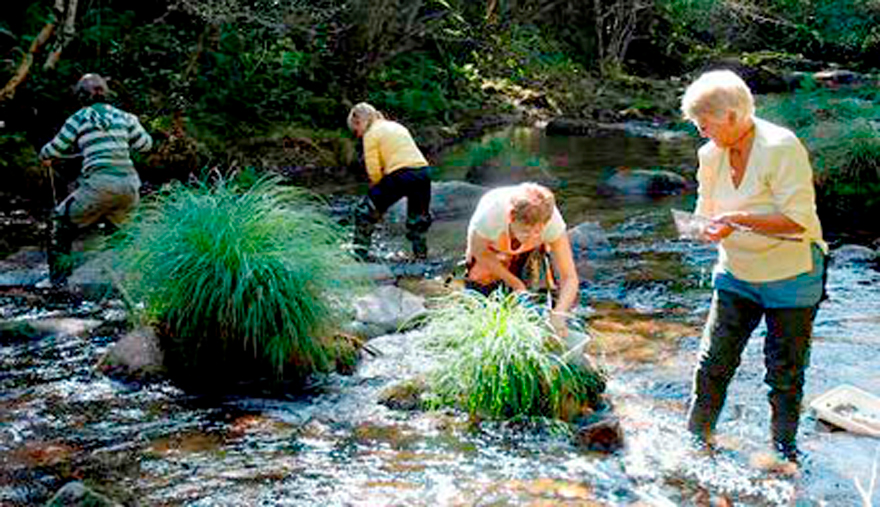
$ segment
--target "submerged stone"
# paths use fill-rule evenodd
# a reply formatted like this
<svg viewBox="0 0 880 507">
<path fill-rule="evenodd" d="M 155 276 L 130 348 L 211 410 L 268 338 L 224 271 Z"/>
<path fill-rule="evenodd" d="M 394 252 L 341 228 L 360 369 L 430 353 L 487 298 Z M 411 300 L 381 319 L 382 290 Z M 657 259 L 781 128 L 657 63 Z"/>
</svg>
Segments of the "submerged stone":
<svg viewBox="0 0 880 507">
<path fill-rule="evenodd" d="M 74 481 L 68 483 L 63 487 L 47 502 L 46 507 L 116 507 L 122 505 L 113 501 L 109 498 L 92 490 L 79 481 Z"/>
<path fill-rule="evenodd" d="M 164 357 L 158 337 L 152 328 L 142 327 L 131 331 L 118 340 L 100 359 L 97 366 L 98 370 L 109 376 L 141 381 L 162 375 L 164 371 Z"/>
</svg>

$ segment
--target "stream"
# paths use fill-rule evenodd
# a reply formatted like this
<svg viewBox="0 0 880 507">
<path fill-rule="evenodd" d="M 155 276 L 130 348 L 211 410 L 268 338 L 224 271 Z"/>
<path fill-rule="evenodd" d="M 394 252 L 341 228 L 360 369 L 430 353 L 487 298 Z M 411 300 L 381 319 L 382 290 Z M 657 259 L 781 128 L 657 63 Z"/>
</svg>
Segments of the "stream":
<svg viewBox="0 0 880 507">
<path fill-rule="evenodd" d="M 671 170 L 693 180 L 696 141 L 689 137 L 645 137 L 622 131 L 597 138 L 545 136 L 539 129 L 512 128 L 451 150 L 438 165 L 438 181 L 464 181 L 487 186 L 531 180 L 552 186 L 569 227 L 590 221 L 599 225 L 611 248 L 589 258 L 578 315 L 594 330 L 600 352 L 596 357 L 609 373 L 608 394 L 624 433 L 625 448 L 613 454 L 585 452 L 567 434 L 548 428 L 484 422 L 476 427 L 458 412 L 396 411 L 377 402 L 383 389 L 431 369 L 431 360 L 419 349 L 420 330 L 382 336 L 369 342 L 379 355 L 366 356 L 353 375 L 325 377 L 304 392 L 284 396 L 210 397 L 189 395 L 167 381 L 138 384 L 109 379 L 93 367 L 112 342 L 124 312 L 120 301 L 87 299 L 73 306 L 37 304 L 25 293 L 9 291 L 0 294 L 0 323 L 31 321 L 28 334 L 0 331 L 0 505 L 41 505 L 69 480 L 79 480 L 125 505 L 348 505 L 611 505 L 615 506 L 746 505 L 861 505 L 854 478 L 866 486 L 880 451 L 880 440 L 832 429 L 805 408 L 799 441 L 806 455 L 796 475 L 766 469 L 760 457 L 769 450 L 769 406 L 765 397 L 761 330 L 752 337 L 731 387 L 718 429 L 720 450 L 710 456 L 693 447 L 685 429 L 685 413 L 701 328 L 711 299 L 709 277 L 715 247 L 676 239 L 670 209 L 693 209 L 694 191 L 661 197 L 604 188 L 618 168 Z M 831 263 L 829 297 L 818 313 L 804 403 L 843 383 L 880 395 L 880 273 L 875 265 L 841 259 Z M 442 266 L 454 266 L 463 251 L 467 216 L 436 222 L 430 234 L 431 255 Z M 389 259 L 407 246 L 400 233 L 387 225 L 376 242 Z M 473 153 L 493 143 L 506 147 L 501 154 L 474 165 Z M 347 189 L 332 198 L 344 204 L 354 202 L 358 193 Z M 874 490 L 872 502 L 880 506 L 880 491 Z"/>
</svg>

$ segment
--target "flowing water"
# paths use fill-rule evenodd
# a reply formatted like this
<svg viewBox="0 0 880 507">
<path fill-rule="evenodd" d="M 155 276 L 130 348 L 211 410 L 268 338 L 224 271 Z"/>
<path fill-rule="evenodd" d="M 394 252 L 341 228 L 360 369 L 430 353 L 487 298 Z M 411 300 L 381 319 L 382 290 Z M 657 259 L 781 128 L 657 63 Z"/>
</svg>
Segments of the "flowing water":
<svg viewBox="0 0 880 507">
<path fill-rule="evenodd" d="M 79 479 L 128 505 L 830 505 L 860 505 L 854 477 L 867 487 L 880 440 L 829 429 L 808 411 L 802 423 L 801 444 L 806 456 L 797 475 L 764 467 L 769 409 L 764 396 L 761 337 L 757 332 L 746 351 L 719 424 L 720 451 L 710 456 L 694 448 L 685 435 L 683 420 L 701 325 L 709 304 L 708 272 L 715 254 L 710 246 L 676 240 L 668 210 L 693 207 L 693 193 L 659 199 L 604 193 L 603 183 L 618 167 L 663 167 L 693 177 L 694 141 L 687 139 L 657 140 L 622 134 L 598 138 L 545 138 L 539 130 L 507 130 L 447 155 L 439 173 L 440 180 L 467 180 L 485 185 L 536 179 L 554 187 L 569 226 L 588 221 L 599 223 L 612 249 L 590 258 L 589 275 L 584 277 L 580 315 L 590 322 L 600 346 L 599 357 L 610 373 L 609 395 L 625 436 L 625 448 L 612 455 L 583 452 L 568 435 L 552 429 L 487 423 L 474 427 L 462 414 L 394 411 L 376 401 L 384 388 L 428 370 L 432 363 L 419 344 L 419 331 L 384 336 L 369 342 L 381 354 L 365 358 L 353 376 L 331 376 L 312 386 L 309 392 L 281 397 L 206 398 L 188 395 L 169 383 L 125 384 L 96 373 L 93 365 L 113 341 L 108 325 L 121 315 L 115 302 L 84 303 L 72 309 L 35 303 L 25 294 L 8 294 L 0 300 L 0 365 L 0 505 L 40 504 L 68 480 Z M 818 313 L 806 401 L 842 383 L 880 394 L 880 272 L 868 264 L 833 263 L 829 283 L 831 299 Z M 464 245 L 464 218 L 436 223 L 431 239 L 432 254 L 454 265 Z M 500 157 L 474 165 L 470 153 L 499 140 L 505 148 Z M 386 232 L 379 243 L 389 255 L 404 245 L 400 237 Z M 24 321 L 29 332 L 11 332 L 15 324 Z M 873 492 L 873 503 L 880 505 L 880 492 Z"/>
</svg>

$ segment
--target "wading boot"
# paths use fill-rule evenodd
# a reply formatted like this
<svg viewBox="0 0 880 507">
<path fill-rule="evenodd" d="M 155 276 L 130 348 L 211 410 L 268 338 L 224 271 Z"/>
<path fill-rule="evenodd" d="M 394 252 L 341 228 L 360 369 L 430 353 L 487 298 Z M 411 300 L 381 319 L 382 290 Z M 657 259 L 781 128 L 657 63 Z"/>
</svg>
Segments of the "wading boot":
<svg viewBox="0 0 880 507">
<path fill-rule="evenodd" d="M 73 270 L 72 246 L 76 233 L 76 228 L 64 217 L 55 217 L 50 224 L 49 241 L 47 252 L 50 282 L 53 288 L 61 288 L 66 287 L 68 279 Z"/>
</svg>

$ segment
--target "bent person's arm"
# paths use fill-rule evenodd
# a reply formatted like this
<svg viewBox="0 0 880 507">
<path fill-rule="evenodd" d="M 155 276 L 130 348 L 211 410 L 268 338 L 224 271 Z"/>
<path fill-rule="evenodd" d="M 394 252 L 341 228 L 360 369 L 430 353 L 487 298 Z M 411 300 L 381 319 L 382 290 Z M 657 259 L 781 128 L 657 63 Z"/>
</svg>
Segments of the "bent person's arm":
<svg viewBox="0 0 880 507">
<path fill-rule="evenodd" d="M 562 234 L 559 238 L 548 244 L 553 259 L 554 269 L 559 279 L 559 293 L 554 307 L 551 312 L 551 323 L 559 336 L 567 336 L 566 318 L 578 299 L 579 287 L 579 281 L 573 257 L 571 245 L 567 234 Z"/>
<path fill-rule="evenodd" d="M 370 182 L 370 186 L 377 184 L 383 178 L 383 164 L 380 147 L 380 141 L 375 133 L 368 131 L 363 137 L 364 158 L 367 174 Z"/>
<path fill-rule="evenodd" d="M 525 291 L 526 287 L 524 282 L 516 276 L 505 266 L 499 261 L 497 255 L 489 248 L 492 241 L 476 232 L 471 232 L 471 236 L 469 239 L 470 248 L 469 249 L 476 262 L 477 269 L 488 271 L 494 278 L 502 281 L 514 291 Z"/>
<path fill-rule="evenodd" d="M 39 154 L 39 159 L 46 160 L 52 158 L 61 158 L 65 152 L 70 151 L 76 140 L 79 128 L 79 122 L 71 116 L 64 124 L 55 137 L 49 142 L 43 146 Z"/>
<path fill-rule="evenodd" d="M 153 147 L 153 139 L 145 130 L 136 116 L 131 115 L 131 123 L 129 129 L 129 146 L 133 149 L 142 152 L 147 152 Z"/>
</svg>

